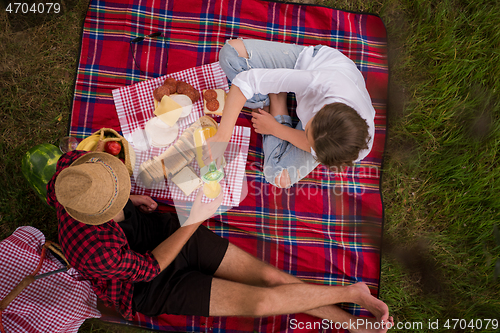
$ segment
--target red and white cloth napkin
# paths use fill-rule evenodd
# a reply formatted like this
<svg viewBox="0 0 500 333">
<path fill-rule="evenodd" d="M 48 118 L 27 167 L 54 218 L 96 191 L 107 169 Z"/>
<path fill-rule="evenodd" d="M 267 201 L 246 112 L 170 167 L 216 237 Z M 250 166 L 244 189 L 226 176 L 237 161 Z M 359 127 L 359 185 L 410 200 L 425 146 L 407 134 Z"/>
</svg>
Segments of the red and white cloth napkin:
<svg viewBox="0 0 500 333">
<path fill-rule="evenodd" d="M 89 318 L 100 317 L 100 313 L 97 309 L 97 298 L 89 281 L 80 281 L 76 278 L 79 273 L 71 267 L 66 273 L 59 273 L 36 280 L 26 287 L 9 305 L 3 312 L 2 319 L 6 332 L 49 332 L 53 333 L 72 332 L 76 333 L 84 320 Z M 0 299 L 2 299 L 28 275 L 32 274 L 39 263 L 42 247 L 45 242 L 45 237 L 38 229 L 28 226 L 19 227 L 11 236 L 0 242 L 0 269 L 2 273 L 0 277 Z M 60 269 L 63 265 L 48 253 L 38 274 L 50 272 Z"/>
<path fill-rule="evenodd" d="M 201 93 L 205 89 L 222 89 L 228 92 L 229 90 L 226 77 L 218 62 L 213 63 L 189 69 L 117 89 L 112 91 L 115 104 L 123 135 L 133 146 L 135 144 L 132 135 L 136 130 L 144 129 L 147 121 L 154 117 L 154 107 L 153 90 L 162 85 L 167 76 L 190 84 Z M 220 182 L 224 192 L 224 198 L 222 205 L 226 206 L 237 207 L 243 198 L 241 196 L 243 185 L 250 138 L 250 128 L 236 126 L 224 156 L 228 165 L 224 168 L 225 178 Z M 196 191 L 188 197 L 174 184 L 170 180 L 156 184 L 151 188 L 144 188 L 138 177 L 140 165 L 165 151 L 168 147 L 163 148 L 151 147 L 143 152 L 136 147 L 134 149 L 136 153 L 136 159 L 134 175 L 132 182 L 132 192 L 139 194 L 147 194 L 160 199 L 171 199 L 175 201 L 194 201 Z M 179 128 L 178 135 L 174 142 L 180 137 L 184 130 L 204 114 L 203 109 L 203 97 L 193 104 L 193 109 L 189 116 L 179 119 L 177 123 Z M 190 164 L 199 175 L 199 169 L 196 159 Z M 216 121 L 221 120 L 216 117 Z"/>
</svg>

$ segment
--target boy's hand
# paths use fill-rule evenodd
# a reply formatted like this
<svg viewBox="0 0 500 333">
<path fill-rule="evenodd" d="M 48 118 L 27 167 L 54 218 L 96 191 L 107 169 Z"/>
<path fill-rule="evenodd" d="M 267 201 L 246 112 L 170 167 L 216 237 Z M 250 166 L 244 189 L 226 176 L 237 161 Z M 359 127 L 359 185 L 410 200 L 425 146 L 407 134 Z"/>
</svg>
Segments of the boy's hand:
<svg viewBox="0 0 500 333">
<path fill-rule="evenodd" d="M 264 135 L 274 135 L 274 131 L 278 128 L 279 122 L 269 113 L 260 109 L 252 113 L 252 121 L 255 132 Z"/>
<path fill-rule="evenodd" d="M 205 165 L 209 165 L 213 161 L 219 160 L 223 156 L 228 144 L 229 139 L 226 140 L 216 133 L 213 137 L 207 139 L 205 143 L 202 147 L 202 151 L 203 155 L 202 159 Z"/>
<path fill-rule="evenodd" d="M 130 200 L 132 201 L 133 205 L 139 208 L 142 212 L 147 213 L 153 212 L 157 207 L 158 205 L 151 197 L 143 195 L 130 195 Z"/>
</svg>

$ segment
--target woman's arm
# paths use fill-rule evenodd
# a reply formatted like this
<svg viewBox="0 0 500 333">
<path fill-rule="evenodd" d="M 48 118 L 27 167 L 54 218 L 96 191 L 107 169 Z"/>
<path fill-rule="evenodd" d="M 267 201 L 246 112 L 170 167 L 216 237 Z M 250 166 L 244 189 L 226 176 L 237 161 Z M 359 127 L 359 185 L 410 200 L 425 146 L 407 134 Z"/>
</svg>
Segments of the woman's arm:
<svg viewBox="0 0 500 333">
<path fill-rule="evenodd" d="M 300 149 L 310 152 L 310 147 L 304 131 L 291 128 L 290 127 L 279 123 L 274 117 L 280 115 L 289 115 L 287 103 L 287 93 L 280 93 L 278 94 L 269 94 L 270 102 L 270 114 L 261 110 L 253 113 L 252 121 L 256 132 L 260 134 L 264 134 L 272 135 L 281 139 L 289 142 Z"/>
<path fill-rule="evenodd" d="M 267 112 L 262 110 L 258 110 L 258 112 L 253 112 L 253 116 L 252 121 L 256 132 L 260 134 L 267 135 L 272 135 L 276 137 L 289 142 L 295 146 L 307 152 L 311 152 L 311 147 L 305 134 L 305 131 L 295 129 L 285 125 L 279 123 L 272 115 Z"/>
<path fill-rule="evenodd" d="M 235 85 L 232 85 L 228 94 L 225 101 L 223 112 L 216 136 L 220 139 L 227 142 L 231 137 L 234 128 L 239 115 L 246 101 L 246 99 L 239 88 Z"/>
<path fill-rule="evenodd" d="M 232 85 L 225 101 L 223 112 L 217 133 L 211 138 L 207 139 L 203 155 L 203 160 L 206 165 L 220 157 L 223 156 L 224 152 L 231 137 L 238 117 L 246 101 L 246 97 L 242 93 L 240 89 L 236 85 Z"/>
<path fill-rule="evenodd" d="M 310 153 L 311 151 L 311 147 L 303 130 L 299 130 L 280 124 L 275 130 L 275 136 L 281 139 L 289 142 L 298 148 Z"/>
<path fill-rule="evenodd" d="M 303 70 L 287 69 L 282 68 L 278 69 L 252 69 L 238 74 L 233 81 L 225 103 L 223 114 L 217 134 L 213 137 L 207 140 L 207 145 L 204 151 L 203 161 L 207 164 L 223 155 L 231 136 L 238 117 L 247 99 L 252 97 L 255 93 L 266 94 L 278 94 L 282 92 L 305 92 L 314 78 L 313 73 Z"/>
</svg>

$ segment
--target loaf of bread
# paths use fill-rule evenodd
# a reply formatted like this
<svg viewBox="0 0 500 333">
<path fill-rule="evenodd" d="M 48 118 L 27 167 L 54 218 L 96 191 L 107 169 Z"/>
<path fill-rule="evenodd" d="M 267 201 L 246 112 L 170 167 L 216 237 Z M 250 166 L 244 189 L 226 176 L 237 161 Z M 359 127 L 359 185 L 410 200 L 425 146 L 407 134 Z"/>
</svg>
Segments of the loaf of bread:
<svg viewBox="0 0 500 333">
<path fill-rule="evenodd" d="M 193 134 L 198 128 L 209 126 L 217 128 L 218 124 L 211 116 L 202 116 L 189 127 L 185 130 L 177 142 L 166 149 L 162 154 L 144 162 L 140 165 L 139 172 L 139 177 L 146 188 L 150 188 L 154 185 L 165 181 L 165 179 L 171 179 L 176 175 L 195 159 L 195 144 Z M 175 179 L 179 182 L 183 180 L 182 176 Z"/>
</svg>

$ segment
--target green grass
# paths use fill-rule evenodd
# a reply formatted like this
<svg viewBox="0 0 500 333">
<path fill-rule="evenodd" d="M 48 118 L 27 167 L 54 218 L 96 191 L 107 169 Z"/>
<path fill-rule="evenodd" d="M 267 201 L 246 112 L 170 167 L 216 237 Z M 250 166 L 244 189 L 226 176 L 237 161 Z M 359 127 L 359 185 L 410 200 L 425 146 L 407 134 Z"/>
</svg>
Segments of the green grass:
<svg viewBox="0 0 500 333">
<path fill-rule="evenodd" d="M 366 11 L 380 14 L 388 29 L 391 72 L 389 99 L 389 126 L 383 177 L 383 193 L 385 205 L 385 227 L 380 298 L 387 302 L 397 322 L 424 322 L 451 319 L 500 318 L 500 276 L 495 276 L 495 265 L 500 265 L 500 238 L 494 234 L 495 225 L 500 226 L 500 173 L 498 164 L 500 147 L 500 85 L 500 5 L 498 1 L 360 0 L 354 1 L 319 1 L 318 4 L 354 11 Z M 55 213 L 40 201 L 27 185 L 20 171 L 21 156 L 32 146 L 44 142 L 57 143 L 67 130 L 82 22 L 87 4 L 85 0 L 68 2 L 63 14 L 42 19 L 30 17 L 9 17 L 2 11 L 0 19 L 0 151 L 2 158 L 0 165 L 0 237 L 5 238 L 19 226 L 29 224 L 41 229 L 49 238 L 56 240 L 57 231 Z M 127 328 L 105 324 L 92 320 L 85 323 L 79 332 L 124 332 Z M 129 332 L 146 332 L 131 328 Z"/>
<path fill-rule="evenodd" d="M 499 116 L 500 109 L 498 72 L 500 35 L 498 28 L 500 20 L 494 13 L 500 6 L 492 7 L 491 1 L 474 1 L 472 5 L 464 1 L 444 1 L 432 3 L 428 1 L 403 1 L 397 5 L 402 15 L 396 21 L 406 29 L 396 34 L 401 38 L 394 43 L 401 49 L 392 72 L 391 93 L 396 92 L 402 100 L 394 102 L 400 109 L 390 110 L 389 136 L 383 188 L 386 208 L 386 236 L 388 240 L 382 267 L 382 296 L 390 305 L 398 321 L 422 321 L 453 318 L 468 319 L 500 317 L 500 301 L 499 284 L 495 276 L 495 266 L 500 254 L 500 242 L 494 241 L 494 225 L 499 223 L 499 200 L 497 194 L 500 189 L 497 153 L 500 147 Z M 387 22 L 389 34 L 392 26 Z"/>
<path fill-rule="evenodd" d="M 58 144 L 58 139 L 66 134 L 79 47 L 79 36 L 86 5 L 83 1 L 75 4 L 72 10 L 58 15 L 36 17 L 28 15 L 24 17 L 15 14 L 7 15 L 3 8 L 0 17 L 0 134 L 0 152 L 2 156 L 0 171 L 2 182 L 0 189 L 0 230 L 2 238 L 10 234 L 20 225 L 30 224 L 44 231 L 49 238 L 56 239 L 57 229 L 53 212 L 48 206 L 40 204 L 34 193 L 27 185 L 21 173 L 20 162 L 23 155 L 26 151 L 37 144 L 46 142 Z"/>
</svg>

